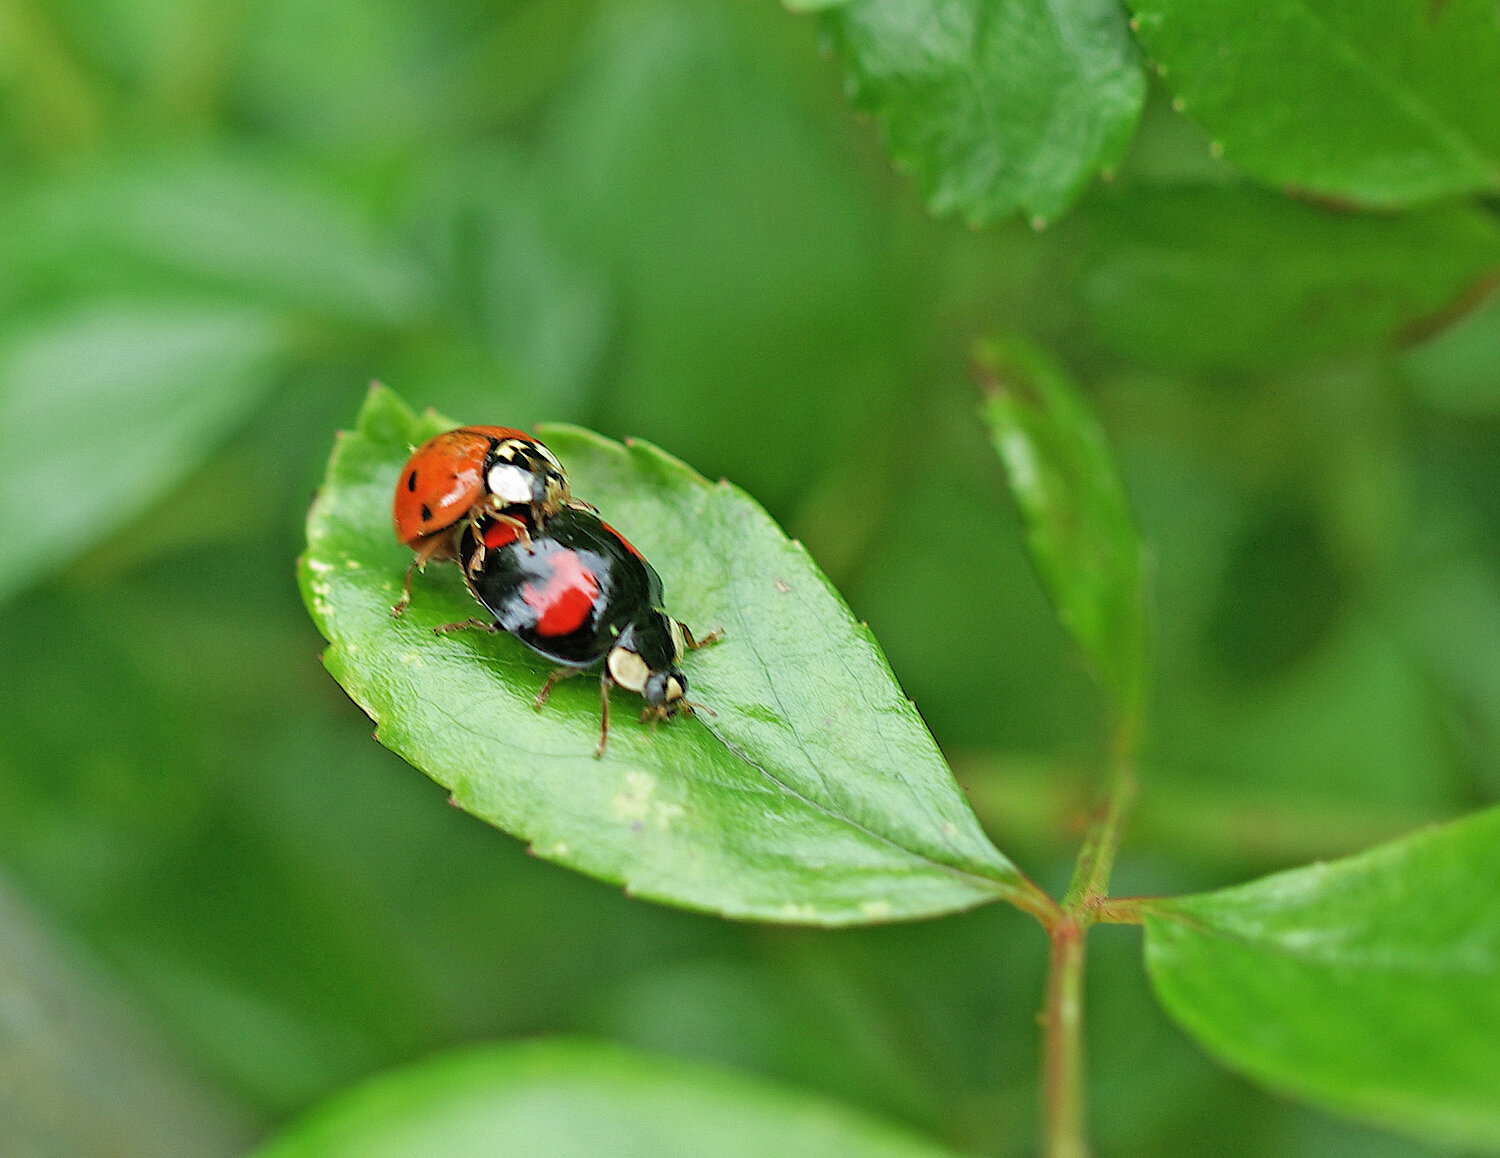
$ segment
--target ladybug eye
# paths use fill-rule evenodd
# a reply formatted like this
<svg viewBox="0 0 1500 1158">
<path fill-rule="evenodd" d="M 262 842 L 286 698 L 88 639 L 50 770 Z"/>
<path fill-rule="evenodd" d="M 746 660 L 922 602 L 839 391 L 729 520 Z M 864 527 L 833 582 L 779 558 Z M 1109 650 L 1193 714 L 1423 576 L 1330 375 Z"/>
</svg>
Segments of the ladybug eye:
<svg viewBox="0 0 1500 1158">
<path fill-rule="evenodd" d="M 417 481 L 417 473 L 414 469 L 409 475 L 407 479 L 407 488 L 409 492 L 415 492 Z"/>
</svg>

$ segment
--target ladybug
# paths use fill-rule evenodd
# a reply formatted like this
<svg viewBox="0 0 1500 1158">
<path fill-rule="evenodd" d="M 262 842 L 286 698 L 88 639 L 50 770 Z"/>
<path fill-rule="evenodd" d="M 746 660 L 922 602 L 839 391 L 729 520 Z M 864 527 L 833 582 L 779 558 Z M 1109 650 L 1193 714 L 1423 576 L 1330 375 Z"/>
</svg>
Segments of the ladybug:
<svg viewBox="0 0 1500 1158">
<path fill-rule="evenodd" d="M 439 632 L 470 628 L 508 632 L 559 667 L 550 674 L 534 702 L 539 710 L 558 681 L 601 663 L 601 736 L 595 755 L 601 757 L 607 744 L 610 688 L 617 686 L 640 695 L 647 703 L 640 720 L 664 720 L 694 707 L 684 698 L 689 682 L 679 666 L 686 652 L 717 640 L 718 631 L 700 641 L 663 609 L 663 588 L 659 576 L 638 550 L 591 510 L 565 506 L 550 517 L 543 528 L 522 541 L 496 519 L 463 529 L 460 557 L 478 562 L 462 568 L 470 591 L 493 616 L 495 621 L 474 620 L 435 628 Z"/>
<path fill-rule="evenodd" d="M 526 539 L 548 517 L 573 502 L 562 466 L 542 443 L 517 429 L 469 425 L 437 435 L 416 449 L 406 463 L 395 486 L 393 520 L 397 538 L 416 553 L 407 569 L 402 596 L 392 611 L 398 617 L 409 603 L 412 569 L 422 569 L 430 561 L 457 557 L 456 541 L 459 528 L 485 518 L 509 530 L 512 538 Z"/>
</svg>

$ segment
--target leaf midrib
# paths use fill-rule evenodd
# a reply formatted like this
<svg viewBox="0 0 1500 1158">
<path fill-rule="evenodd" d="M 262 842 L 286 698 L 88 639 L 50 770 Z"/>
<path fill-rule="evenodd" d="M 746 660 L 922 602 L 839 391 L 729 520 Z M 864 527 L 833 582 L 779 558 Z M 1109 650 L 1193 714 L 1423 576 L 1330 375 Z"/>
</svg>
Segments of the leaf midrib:
<svg viewBox="0 0 1500 1158">
<path fill-rule="evenodd" d="M 842 814 L 791 787 L 722 736 L 710 725 L 706 725 L 716 738 L 739 759 L 785 794 L 872 838 L 904 851 L 926 863 L 941 867 L 964 878 L 1001 886 L 1002 891 L 1010 885 L 1002 878 L 973 873 L 910 848 L 896 838 L 874 831 L 855 819 Z M 764 682 L 773 696 L 782 719 L 795 720 L 782 703 L 779 686 L 765 658 L 754 644 L 754 633 L 747 621 L 741 603 L 730 600 L 725 615 L 732 615 L 741 628 L 740 637 L 764 675 Z M 878 733 L 889 757 L 886 763 L 898 776 L 903 787 L 940 831 L 945 818 L 935 812 L 925 794 L 900 772 L 901 765 L 891 751 L 889 739 L 882 727 Z M 814 763 L 801 734 L 794 724 L 792 730 L 799 754 L 806 763 Z M 717 491 L 709 484 L 709 503 L 707 507 L 727 532 L 721 509 L 712 500 Z M 840 653 L 840 660 L 854 685 L 859 684 Z"/>
<path fill-rule="evenodd" d="M 999 899 L 1010 895 L 1012 886 L 1002 878 L 985 876 L 935 859 L 929 855 L 910 848 L 893 838 L 868 828 L 855 819 L 795 790 L 746 755 L 733 744 L 716 736 L 717 740 L 741 762 L 753 770 L 777 792 L 834 822 L 852 829 L 868 840 L 895 850 L 926 868 L 936 869 L 958 880 L 981 887 Z M 461 714 L 439 707 L 439 712 L 457 730 L 487 743 L 495 741 L 494 736 L 479 729 Z M 372 704 L 369 684 L 361 683 L 359 705 L 376 719 L 378 731 L 385 728 L 388 717 Z M 512 742 L 511 747 L 536 759 L 555 758 L 556 753 L 539 751 L 522 742 Z M 346 673 L 353 670 L 345 658 L 346 648 L 342 642 L 332 642 L 329 649 L 339 654 L 341 666 Z M 736 791 L 740 790 L 721 784 L 711 784 L 713 791 Z"/>
</svg>

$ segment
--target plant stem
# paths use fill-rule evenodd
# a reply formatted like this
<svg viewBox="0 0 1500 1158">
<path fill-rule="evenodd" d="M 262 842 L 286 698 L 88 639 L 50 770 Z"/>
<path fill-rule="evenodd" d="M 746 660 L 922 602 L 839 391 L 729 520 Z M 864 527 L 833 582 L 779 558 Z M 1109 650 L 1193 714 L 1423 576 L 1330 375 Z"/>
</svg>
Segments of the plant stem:
<svg viewBox="0 0 1500 1158">
<path fill-rule="evenodd" d="M 1133 756 L 1125 745 L 1118 745 L 1110 762 L 1109 781 L 1104 800 L 1087 831 L 1076 863 L 1072 881 L 1062 903 L 1064 911 L 1092 910 L 1107 897 L 1109 883 L 1128 811 L 1137 793 L 1137 778 Z"/>
<path fill-rule="evenodd" d="M 1050 956 L 1046 1003 L 1042 1019 L 1044 1026 L 1043 1086 L 1044 1158 L 1087 1158 L 1086 1109 L 1084 1098 L 1083 985 L 1087 920 L 1068 915 L 1049 932 Z"/>
<path fill-rule="evenodd" d="M 1084 1072 L 1083 987 L 1087 933 L 1107 903 L 1108 887 L 1125 820 L 1137 790 L 1132 729 L 1121 729 L 1113 746 L 1106 795 L 1085 835 L 1070 886 L 1061 905 L 1062 919 L 1048 927 L 1050 951 L 1046 1006 L 1043 1015 L 1043 1109 L 1045 1158 L 1088 1158 Z"/>
</svg>

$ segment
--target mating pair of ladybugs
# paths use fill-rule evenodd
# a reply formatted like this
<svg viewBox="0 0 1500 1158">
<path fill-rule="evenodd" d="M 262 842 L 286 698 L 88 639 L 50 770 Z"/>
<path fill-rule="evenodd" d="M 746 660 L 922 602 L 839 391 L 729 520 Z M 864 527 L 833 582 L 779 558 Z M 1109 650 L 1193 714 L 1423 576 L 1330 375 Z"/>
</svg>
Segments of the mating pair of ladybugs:
<svg viewBox="0 0 1500 1158">
<path fill-rule="evenodd" d="M 549 675 L 534 703 L 540 709 L 557 681 L 603 662 L 600 679 L 602 720 L 598 756 L 607 743 L 609 690 L 614 685 L 641 695 L 648 703 L 641 720 L 666 719 L 691 707 L 685 698 L 687 680 L 679 665 L 686 651 L 717 638 L 717 632 L 700 642 L 663 610 L 662 580 L 638 550 L 586 505 L 573 499 L 562 465 L 542 443 L 516 429 L 471 425 L 438 435 L 415 450 L 397 480 L 392 514 L 397 538 L 415 552 L 394 615 L 401 615 L 410 600 L 412 571 L 434 560 L 457 560 L 469 590 L 494 618 L 439 626 L 438 633 L 469 628 L 508 632 L 559 667 Z"/>
</svg>

